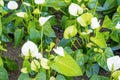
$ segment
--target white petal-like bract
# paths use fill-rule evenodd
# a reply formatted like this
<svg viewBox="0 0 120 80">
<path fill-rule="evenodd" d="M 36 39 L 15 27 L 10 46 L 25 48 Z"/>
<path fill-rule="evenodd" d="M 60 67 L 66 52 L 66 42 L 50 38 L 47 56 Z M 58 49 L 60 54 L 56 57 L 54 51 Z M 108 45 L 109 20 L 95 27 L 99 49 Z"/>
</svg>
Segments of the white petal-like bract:
<svg viewBox="0 0 120 80">
<path fill-rule="evenodd" d="M 116 29 L 120 29 L 120 22 L 118 22 L 115 27 Z"/>
<path fill-rule="evenodd" d="M 14 10 L 18 8 L 18 5 L 16 1 L 9 1 L 7 5 L 8 8 L 12 10 Z"/>
<path fill-rule="evenodd" d="M 45 17 L 40 17 L 39 20 L 40 25 L 42 26 L 53 16 L 49 16 Z"/>
<path fill-rule="evenodd" d="M 91 27 L 92 29 L 96 29 L 96 28 L 100 27 L 100 25 L 97 18 L 95 17 L 94 16 L 91 20 Z"/>
<path fill-rule="evenodd" d="M 23 18 L 27 18 L 28 16 L 29 15 L 25 12 L 20 12 L 16 13 L 17 16 Z"/>
<path fill-rule="evenodd" d="M 0 6 L 4 6 L 4 1 L 2 0 L 0 0 Z"/>
<path fill-rule="evenodd" d="M 27 41 L 22 47 L 22 51 L 21 49 L 23 56 L 27 56 L 36 57 L 36 54 L 38 54 L 38 49 L 36 45 L 36 44 L 31 41 Z"/>
<path fill-rule="evenodd" d="M 118 56 L 114 56 L 107 59 L 107 64 L 108 68 L 110 71 L 114 71 L 120 68 L 120 57 Z"/>
<path fill-rule="evenodd" d="M 64 56 L 64 49 L 62 47 L 58 47 L 57 45 L 57 48 L 53 48 L 53 51 L 57 54 L 61 56 Z"/>
<path fill-rule="evenodd" d="M 26 2 L 23 2 L 23 4 L 27 6 L 31 6 L 31 4 Z"/>
<path fill-rule="evenodd" d="M 43 58 L 41 53 L 37 53 L 39 54 L 36 54 L 36 59 L 40 59 L 39 60 Z"/>
<path fill-rule="evenodd" d="M 35 4 L 44 4 L 45 2 L 45 0 L 34 0 Z"/>
<path fill-rule="evenodd" d="M 78 16 L 78 15 L 83 13 L 83 9 L 77 4 L 73 3 L 71 3 L 68 10 L 71 15 L 74 16 Z"/>
<path fill-rule="evenodd" d="M 45 69 L 50 69 L 50 67 L 48 65 L 49 60 L 45 58 L 42 58 L 41 61 L 41 66 Z"/>
</svg>

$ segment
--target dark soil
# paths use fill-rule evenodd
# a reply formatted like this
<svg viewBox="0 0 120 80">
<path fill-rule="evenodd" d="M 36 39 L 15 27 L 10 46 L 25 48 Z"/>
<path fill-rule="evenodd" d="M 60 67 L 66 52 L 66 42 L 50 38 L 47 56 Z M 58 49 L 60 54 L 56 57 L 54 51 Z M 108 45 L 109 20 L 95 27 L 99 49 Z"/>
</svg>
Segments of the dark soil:
<svg viewBox="0 0 120 80">
<path fill-rule="evenodd" d="M 6 56 L 10 59 L 15 61 L 18 65 L 18 70 L 16 71 L 11 71 L 7 72 L 9 73 L 9 80 L 17 80 L 19 75 L 20 75 L 20 71 L 22 66 L 22 58 L 19 57 L 21 52 L 21 47 L 20 46 L 16 48 L 15 48 L 13 43 L 9 43 L 6 45 L 7 47 L 6 46 L 7 52 L 3 52 L 2 55 L 5 57 Z"/>
</svg>

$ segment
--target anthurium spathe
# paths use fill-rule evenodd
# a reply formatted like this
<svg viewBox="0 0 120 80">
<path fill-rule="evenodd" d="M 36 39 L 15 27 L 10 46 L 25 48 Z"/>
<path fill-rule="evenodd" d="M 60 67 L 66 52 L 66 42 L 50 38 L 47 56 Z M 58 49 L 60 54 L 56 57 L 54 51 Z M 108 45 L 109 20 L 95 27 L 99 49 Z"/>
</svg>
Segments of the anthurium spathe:
<svg viewBox="0 0 120 80">
<path fill-rule="evenodd" d="M 42 27 L 52 16 L 42 17 L 42 15 L 39 19 L 39 22 Z"/>
<path fill-rule="evenodd" d="M 120 22 L 118 22 L 115 27 L 116 29 L 120 29 Z"/>
<path fill-rule="evenodd" d="M 61 56 L 64 56 L 64 49 L 61 47 L 56 46 L 58 47 L 54 48 L 53 47 L 53 51 L 57 54 Z"/>
<path fill-rule="evenodd" d="M 73 3 L 71 3 L 68 10 L 71 15 L 74 16 L 78 16 L 78 15 L 83 13 L 83 9 L 77 4 Z"/>
<path fill-rule="evenodd" d="M 67 39 L 74 37 L 77 33 L 77 28 L 73 25 L 68 27 L 67 27 L 64 32 L 64 38 Z"/>
<path fill-rule="evenodd" d="M 4 6 L 4 1 L 2 0 L 0 0 L 0 6 Z"/>
<path fill-rule="evenodd" d="M 91 27 L 92 29 L 96 29 L 96 28 L 100 27 L 100 25 L 97 18 L 95 17 L 94 16 L 91 20 Z"/>
<path fill-rule="evenodd" d="M 34 59 L 31 63 L 31 69 L 34 71 L 38 72 L 40 68 L 40 62 L 39 61 Z"/>
<path fill-rule="evenodd" d="M 49 65 L 48 67 L 49 60 L 45 58 L 41 58 L 41 66 L 45 69 L 50 69 Z"/>
<path fill-rule="evenodd" d="M 110 71 L 114 71 L 120 68 L 120 57 L 118 56 L 114 56 L 107 59 L 107 64 L 108 68 Z"/>
<path fill-rule="evenodd" d="M 35 4 L 44 4 L 45 2 L 45 0 L 34 0 Z"/>
<path fill-rule="evenodd" d="M 89 25 L 90 25 L 91 21 L 91 20 L 93 16 L 92 14 L 87 12 L 87 13 L 82 14 L 81 16 L 77 17 L 77 22 L 80 23 L 81 26 L 85 27 Z"/>
<path fill-rule="evenodd" d="M 10 10 L 14 10 L 18 8 L 18 5 L 16 1 L 9 1 L 7 5 L 7 6 Z"/>
<path fill-rule="evenodd" d="M 26 2 L 23 2 L 23 4 L 27 6 L 31 6 L 31 4 Z"/>
<path fill-rule="evenodd" d="M 16 13 L 17 16 L 23 18 L 27 18 L 28 16 L 29 15 L 25 12 L 20 12 Z"/>
<path fill-rule="evenodd" d="M 38 55 L 38 49 L 36 45 L 36 44 L 31 41 L 27 41 L 22 47 L 22 51 L 21 49 L 22 53 L 23 56 L 28 56 L 35 57 L 36 55 L 37 53 Z"/>
</svg>

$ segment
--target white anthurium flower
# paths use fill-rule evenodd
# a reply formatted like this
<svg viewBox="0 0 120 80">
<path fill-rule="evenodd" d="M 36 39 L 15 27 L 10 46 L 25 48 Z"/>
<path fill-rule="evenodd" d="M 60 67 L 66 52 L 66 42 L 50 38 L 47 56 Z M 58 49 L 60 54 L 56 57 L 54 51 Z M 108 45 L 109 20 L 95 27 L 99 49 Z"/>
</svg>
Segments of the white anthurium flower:
<svg viewBox="0 0 120 80">
<path fill-rule="evenodd" d="M 34 71 L 38 72 L 38 69 L 40 69 L 40 65 L 39 61 L 34 59 L 31 63 L 31 69 Z"/>
<path fill-rule="evenodd" d="M 16 1 L 9 1 L 7 5 L 8 8 L 12 10 L 14 10 L 18 8 L 18 5 Z"/>
<path fill-rule="evenodd" d="M 36 55 L 36 59 L 42 60 L 41 59 L 43 58 L 41 53 L 37 53 Z"/>
<path fill-rule="evenodd" d="M 0 0 L 0 5 L 3 6 L 4 6 L 4 1 L 2 0 Z"/>
<path fill-rule="evenodd" d="M 68 10 L 71 15 L 74 16 L 78 16 L 78 15 L 83 13 L 83 9 L 77 4 L 73 3 L 71 3 Z"/>
<path fill-rule="evenodd" d="M 23 56 L 27 56 L 36 57 L 36 54 L 38 54 L 38 49 L 36 45 L 36 44 L 31 41 L 27 41 L 22 47 L 22 51 L 21 49 Z"/>
<path fill-rule="evenodd" d="M 118 22 L 115 27 L 116 29 L 120 29 L 120 22 Z"/>
<path fill-rule="evenodd" d="M 28 73 L 28 71 L 26 67 L 25 67 L 21 69 L 21 72 L 24 73 Z"/>
<path fill-rule="evenodd" d="M 20 12 L 16 13 L 17 16 L 23 18 L 27 18 L 28 16 L 29 15 L 25 12 Z"/>
<path fill-rule="evenodd" d="M 50 67 L 48 65 L 49 60 L 45 58 L 42 58 L 41 61 L 41 66 L 45 69 L 50 69 Z"/>
<path fill-rule="evenodd" d="M 26 2 L 23 2 L 23 4 L 27 6 L 31 6 L 31 4 Z"/>
<path fill-rule="evenodd" d="M 52 16 L 42 17 L 42 15 L 39 19 L 39 22 L 42 27 Z"/>
<path fill-rule="evenodd" d="M 56 80 L 54 76 L 52 76 L 51 75 L 50 80 Z"/>
<path fill-rule="evenodd" d="M 94 16 L 91 20 L 91 27 L 92 29 L 96 29 L 96 28 L 100 27 L 100 25 L 97 18 L 95 17 Z"/>
<path fill-rule="evenodd" d="M 64 49 L 61 47 L 56 46 L 58 47 L 54 48 L 53 47 L 53 51 L 57 54 L 61 56 L 64 56 Z"/>
<path fill-rule="evenodd" d="M 107 59 L 107 64 L 108 68 L 110 71 L 114 71 L 120 68 L 120 57 L 118 56 L 114 56 Z"/>
<path fill-rule="evenodd" d="M 45 2 L 45 0 L 34 0 L 35 4 L 44 4 Z"/>
</svg>

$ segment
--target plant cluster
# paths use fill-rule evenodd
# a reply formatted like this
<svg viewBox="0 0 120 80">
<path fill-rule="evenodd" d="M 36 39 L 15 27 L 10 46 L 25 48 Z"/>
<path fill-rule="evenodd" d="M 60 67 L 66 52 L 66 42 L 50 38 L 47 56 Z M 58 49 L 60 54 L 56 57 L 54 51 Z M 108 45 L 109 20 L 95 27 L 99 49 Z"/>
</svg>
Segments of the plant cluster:
<svg viewBox="0 0 120 80">
<path fill-rule="evenodd" d="M 1 43 L 0 46 L 0 50 L 7 51 L 3 47 L 3 43 L 7 43 L 13 41 L 14 41 L 15 48 L 20 45 L 21 41 L 27 41 L 23 45 L 21 49 L 21 58 L 23 58 L 23 63 L 21 73 L 18 78 L 18 80 L 74 80 L 74 76 L 83 76 L 84 74 L 88 76 L 90 80 L 120 80 L 120 59 L 119 55 L 116 55 L 115 52 L 120 49 L 120 5 L 120 0 L 63 0 L 9 0 L 11 1 L 5 0 L 0 0 L 0 39 Z M 8 74 L 4 66 L 7 65 L 8 69 L 12 70 L 17 69 L 17 64 L 13 61 L 5 57 L 0 56 L 0 80 L 8 80 Z M 63 30 L 63 38 L 56 42 L 56 38 L 59 38 L 55 34 L 55 30 L 52 28 L 56 26 Z M 112 74 L 108 77 L 99 75 L 98 76 L 100 69 L 104 69 L 106 72 L 110 72 Z M 56 17 L 60 14 L 60 18 Z"/>
</svg>

